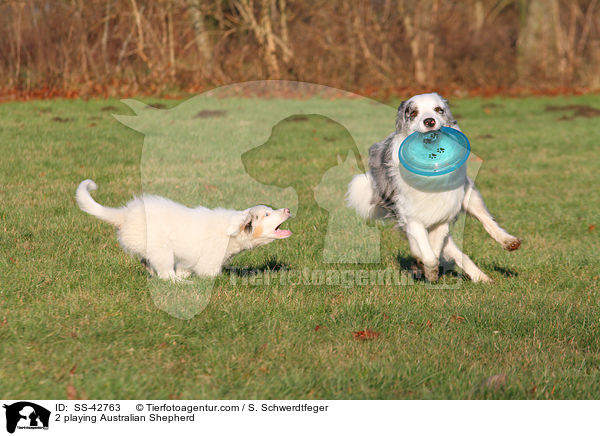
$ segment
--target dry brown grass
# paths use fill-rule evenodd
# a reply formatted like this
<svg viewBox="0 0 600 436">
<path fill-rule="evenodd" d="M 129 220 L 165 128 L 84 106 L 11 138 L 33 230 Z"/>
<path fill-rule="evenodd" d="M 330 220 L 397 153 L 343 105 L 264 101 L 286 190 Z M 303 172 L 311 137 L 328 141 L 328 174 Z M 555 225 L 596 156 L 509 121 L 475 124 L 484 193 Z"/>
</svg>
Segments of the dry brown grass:
<svg viewBox="0 0 600 436">
<path fill-rule="evenodd" d="M 296 0 L 79 0 L 8 0 L 0 3 L 0 78 L 4 91 L 45 89 L 49 96 L 55 90 L 76 90 L 77 94 L 129 95 L 143 93 L 165 94 L 174 89 L 196 91 L 216 85 L 251 80 L 277 78 L 312 82 L 369 93 L 375 90 L 401 88 L 489 90 L 519 87 L 556 88 L 600 88 L 600 50 L 600 23 L 596 18 L 600 8 L 599 0 L 532 0 L 522 1 L 470 0 L 463 2 L 428 0 L 418 2 L 382 0 L 367 1 L 319 0 L 308 2 Z"/>
</svg>

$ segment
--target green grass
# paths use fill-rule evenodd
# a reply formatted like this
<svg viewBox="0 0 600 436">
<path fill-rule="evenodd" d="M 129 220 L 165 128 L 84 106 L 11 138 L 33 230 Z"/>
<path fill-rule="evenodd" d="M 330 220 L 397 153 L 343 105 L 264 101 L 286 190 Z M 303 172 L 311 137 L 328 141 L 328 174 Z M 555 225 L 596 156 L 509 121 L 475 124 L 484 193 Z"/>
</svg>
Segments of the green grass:
<svg viewBox="0 0 600 436">
<path fill-rule="evenodd" d="M 483 164 L 476 181 L 490 209 L 502 225 L 525 241 L 520 251 L 507 254 L 471 219 L 466 219 L 463 249 L 496 282 L 488 286 L 463 280 L 453 289 L 436 289 L 419 280 L 399 285 L 318 286 L 280 283 L 281 271 L 405 269 L 409 256 L 406 240 L 389 225 L 381 226 L 381 263 L 359 265 L 325 264 L 321 257 L 328 216 L 311 195 L 338 150 L 354 150 L 348 132 L 323 118 L 311 116 L 278 124 L 263 152 L 269 151 L 270 162 L 252 150 L 232 172 L 207 168 L 202 154 L 185 158 L 188 141 L 172 146 L 172 137 L 158 139 L 159 148 L 144 143 L 144 136 L 115 121 L 110 112 L 132 113 L 118 101 L 43 101 L 0 105 L 0 391 L 5 398 L 63 398 L 74 387 L 79 396 L 96 399 L 135 398 L 229 399 L 240 398 L 377 399 L 588 399 L 600 397 L 600 241 L 594 225 L 600 225 L 599 118 L 560 119 L 566 112 L 545 111 L 547 105 L 586 104 L 600 109 L 600 96 L 456 101 L 453 107 Z M 181 202 L 241 207 L 245 197 L 232 195 L 245 170 L 254 176 L 261 200 L 280 207 L 298 196 L 297 218 L 289 224 L 295 236 L 234 258 L 233 267 L 259 269 L 249 282 L 228 270 L 216 280 L 207 308 L 189 321 L 175 318 L 155 306 L 145 269 L 119 249 L 112 227 L 78 210 L 72 197 L 79 181 L 92 177 L 100 186 L 95 198 L 106 205 L 121 205 L 144 187 L 172 195 Z M 225 117 L 211 139 L 240 135 L 245 128 Z M 393 127 L 393 120 L 363 113 L 365 124 L 384 132 Z M 368 328 L 381 333 L 375 340 L 357 341 L 351 333 Z M 257 101 L 222 100 L 220 109 L 228 111 Z M 500 373 L 506 376 L 503 386 L 486 387 L 485 380 Z M 347 100 L 327 101 L 330 106 L 344 111 Z M 356 146 L 362 154 L 368 145 L 366 138 Z M 258 146 L 269 138 L 259 137 Z"/>
</svg>

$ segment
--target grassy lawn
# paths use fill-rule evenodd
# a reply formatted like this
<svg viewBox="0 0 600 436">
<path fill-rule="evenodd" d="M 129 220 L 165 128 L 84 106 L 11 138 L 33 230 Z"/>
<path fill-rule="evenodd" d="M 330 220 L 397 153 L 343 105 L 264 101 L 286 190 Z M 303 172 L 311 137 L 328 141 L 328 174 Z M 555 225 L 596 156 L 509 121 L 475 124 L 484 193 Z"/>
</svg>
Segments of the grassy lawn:
<svg viewBox="0 0 600 436">
<path fill-rule="evenodd" d="M 439 289 L 408 277 L 409 245 L 390 224 L 376 226 L 381 239 L 380 262 L 353 265 L 324 262 L 322 255 L 329 214 L 314 196 L 324 172 L 338 164 L 338 156 L 364 154 L 370 142 L 392 130 L 395 119 L 364 111 L 362 123 L 384 134 L 378 137 L 361 136 L 356 145 L 346 129 L 319 116 L 306 114 L 278 123 L 272 132 L 254 133 L 252 123 L 237 123 L 232 115 L 236 109 L 254 105 L 255 100 L 222 99 L 185 120 L 212 128 L 209 138 L 218 144 L 229 138 L 241 146 L 233 156 L 216 147 L 193 148 L 194 140 L 175 135 L 144 142 L 144 135 L 117 122 L 110 114 L 134 115 L 120 101 L 45 101 L 0 104 L 0 391 L 5 398 L 174 399 L 302 398 L 313 399 L 600 399 L 600 239 L 597 227 L 600 223 L 599 118 L 593 111 L 553 110 L 547 107 L 581 105 L 600 109 L 600 95 L 577 97 L 455 100 L 452 107 L 475 152 L 483 161 L 476 182 L 493 214 L 508 231 L 524 239 L 520 251 L 505 252 L 469 217 L 465 222 L 463 249 L 495 282 L 489 286 L 462 280 L 448 289 Z M 293 237 L 236 257 L 231 267 L 211 284 L 207 307 L 189 320 L 175 317 L 157 307 L 156 285 L 138 261 L 121 252 L 111 226 L 81 212 L 74 203 L 74 192 L 80 180 L 92 177 L 100 187 L 94 198 L 105 205 L 118 206 L 142 190 L 168 195 L 189 205 L 249 207 L 248 199 L 293 209 L 298 217 L 288 223 Z M 305 270 L 399 270 L 404 283 L 343 286 L 282 281 L 282 275 Z M 372 340 L 356 340 L 352 333 L 369 328 L 380 335 Z M 325 103 L 343 113 L 349 102 L 340 99 Z M 243 131 L 252 133 L 256 143 L 243 142 Z M 175 107 L 180 102 L 152 100 L 147 101 Z M 214 165 L 206 164 L 215 154 L 220 156 Z M 270 106 L 294 104 L 283 100 Z M 264 117 L 259 107 L 252 116 Z M 255 269 L 245 277 L 241 270 Z"/>
</svg>

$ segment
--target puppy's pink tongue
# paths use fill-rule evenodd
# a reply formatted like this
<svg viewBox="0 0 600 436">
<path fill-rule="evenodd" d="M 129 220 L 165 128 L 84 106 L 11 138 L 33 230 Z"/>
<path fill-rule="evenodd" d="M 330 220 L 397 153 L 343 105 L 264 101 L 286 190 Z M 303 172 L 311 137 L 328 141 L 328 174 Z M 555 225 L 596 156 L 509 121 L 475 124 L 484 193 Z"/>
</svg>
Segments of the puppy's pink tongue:
<svg viewBox="0 0 600 436">
<path fill-rule="evenodd" d="M 274 231 L 274 234 L 278 237 L 283 238 L 291 236 L 292 232 L 290 230 L 284 229 L 278 229 Z"/>
</svg>

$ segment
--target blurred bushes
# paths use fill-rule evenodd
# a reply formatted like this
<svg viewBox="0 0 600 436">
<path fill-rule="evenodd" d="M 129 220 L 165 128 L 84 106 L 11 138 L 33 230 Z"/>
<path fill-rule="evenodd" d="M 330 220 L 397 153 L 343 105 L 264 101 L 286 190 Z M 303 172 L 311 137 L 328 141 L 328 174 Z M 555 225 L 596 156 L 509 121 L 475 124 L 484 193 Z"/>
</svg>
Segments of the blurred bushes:
<svg viewBox="0 0 600 436">
<path fill-rule="evenodd" d="M 0 2 L 0 88 L 26 90 L 39 88 L 76 89 L 83 93 L 165 93 L 172 89 L 199 90 L 216 85 L 249 80 L 284 79 L 313 82 L 367 93 L 374 90 L 402 88 L 488 90 L 520 87 L 537 88 L 600 88 L 600 6 L 598 0 L 474 0 L 460 1 L 424 0 L 417 2 L 406 0 L 314 0 L 24 0 Z"/>
</svg>

